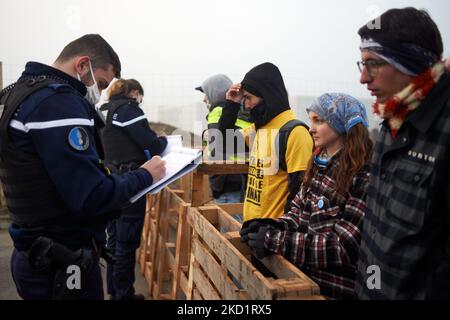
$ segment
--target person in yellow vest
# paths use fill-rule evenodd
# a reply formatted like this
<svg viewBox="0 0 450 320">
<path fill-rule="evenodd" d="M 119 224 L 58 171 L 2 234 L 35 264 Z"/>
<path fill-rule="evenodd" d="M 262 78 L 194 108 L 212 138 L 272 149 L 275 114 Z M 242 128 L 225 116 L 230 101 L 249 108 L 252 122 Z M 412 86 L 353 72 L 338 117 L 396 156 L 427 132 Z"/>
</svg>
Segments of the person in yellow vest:
<svg viewBox="0 0 450 320">
<path fill-rule="evenodd" d="M 226 139 L 226 135 L 222 135 L 219 126 L 221 121 L 223 108 L 225 104 L 225 95 L 232 83 L 231 79 L 222 73 L 208 78 L 203 82 L 201 86 L 195 89 L 205 94 L 203 101 L 206 105 L 209 112 L 207 116 L 208 128 L 204 134 L 204 138 L 207 142 L 209 150 L 209 156 L 210 160 L 234 160 L 238 159 L 238 151 L 234 148 L 231 153 L 226 148 L 227 143 Z M 245 191 L 246 179 L 246 175 L 238 174 L 229 174 L 225 175 L 214 175 L 209 178 L 211 189 L 215 203 L 238 203 L 243 201 Z M 249 120 L 249 113 L 244 111 L 239 111 L 231 128 L 236 130 L 248 128 L 252 124 Z M 242 222 L 242 217 L 237 219 Z"/>
<path fill-rule="evenodd" d="M 223 113 L 228 122 L 224 127 L 229 127 L 236 118 L 241 102 L 249 112 L 254 123 L 252 126 L 242 131 L 244 137 L 251 148 L 248 178 L 243 215 L 245 228 L 251 220 L 267 218 L 277 219 L 289 210 L 291 202 L 297 193 L 313 149 L 313 142 L 306 125 L 298 121 L 294 112 L 289 106 L 288 95 L 282 76 L 278 68 L 271 63 L 264 63 L 250 70 L 245 76 L 243 82 L 231 86 L 226 95 L 227 103 Z M 285 141 L 281 138 L 283 130 L 290 126 Z"/>
</svg>

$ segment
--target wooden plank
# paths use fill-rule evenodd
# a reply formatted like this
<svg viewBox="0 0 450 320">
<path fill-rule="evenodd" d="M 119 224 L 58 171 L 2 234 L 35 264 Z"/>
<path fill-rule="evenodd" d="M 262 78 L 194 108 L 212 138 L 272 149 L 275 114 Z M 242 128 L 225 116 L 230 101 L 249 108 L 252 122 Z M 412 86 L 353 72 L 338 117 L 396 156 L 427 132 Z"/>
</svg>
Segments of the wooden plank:
<svg viewBox="0 0 450 320">
<path fill-rule="evenodd" d="M 265 278 L 261 274 L 240 251 L 236 248 L 221 234 L 194 208 L 189 208 L 189 221 L 192 223 L 194 230 L 208 245 L 221 262 L 240 283 L 243 288 L 248 291 L 252 299 L 278 299 L 294 297 L 303 297 L 319 294 L 318 286 L 307 277 L 299 270 L 294 272 L 297 277 L 293 278 L 276 280 Z"/>
<path fill-rule="evenodd" d="M 152 295 L 152 292 L 153 282 L 151 278 L 152 268 L 152 262 L 148 262 L 146 263 L 145 272 L 145 278 L 147 283 L 149 294 Z"/>
<path fill-rule="evenodd" d="M 240 231 L 242 227 L 242 225 L 229 214 L 225 211 L 220 208 L 219 207 L 217 213 L 218 217 L 218 221 L 219 231 L 221 227 L 222 228 L 223 228 L 229 232 L 232 231 Z"/>
<path fill-rule="evenodd" d="M 303 281 L 302 279 L 298 279 L 281 279 L 273 280 L 272 284 L 277 287 L 277 299 L 290 299 L 294 298 L 301 299 L 306 297 L 310 297 L 314 295 L 319 295 L 320 293 L 315 287 L 311 285 L 311 283 Z"/>
<path fill-rule="evenodd" d="M 188 278 L 188 282 L 187 287 L 185 291 L 187 300 L 191 300 L 193 299 L 194 287 L 193 268 L 193 266 L 195 262 L 195 257 L 191 252 L 190 256 L 189 273 Z"/>
<path fill-rule="evenodd" d="M 146 278 L 149 285 L 149 292 L 152 297 L 153 295 L 153 291 L 154 281 L 156 274 L 156 267 L 158 242 L 159 240 L 158 233 L 160 222 L 162 201 L 161 198 L 161 193 L 159 193 L 153 201 L 154 208 L 153 213 L 153 218 L 150 222 L 150 226 L 151 232 L 148 238 L 149 242 L 149 247 L 148 245 L 150 251 L 149 260 L 152 266 L 149 270 L 146 274 Z"/>
<path fill-rule="evenodd" d="M 244 163 L 236 163 L 233 159 L 232 161 L 216 162 L 203 162 L 197 167 L 196 172 L 210 175 L 223 174 L 248 174 L 248 164 Z"/>
<path fill-rule="evenodd" d="M 197 289 L 194 289 L 193 294 L 193 300 L 204 300 L 200 293 Z"/>
<path fill-rule="evenodd" d="M 294 265 L 283 257 L 279 255 L 272 255 L 260 260 L 264 265 L 267 268 L 273 273 L 281 280 L 294 279 L 291 283 L 287 283 L 286 285 L 292 285 L 295 281 L 299 280 L 302 287 L 298 289 L 304 290 L 303 285 L 309 286 L 310 290 L 310 294 L 320 294 L 320 289 L 317 284 Z M 244 256 L 249 257 L 251 254 L 251 250 L 246 243 L 241 242 L 239 232 L 230 232 L 225 234 L 225 236 Z M 278 285 L 283 282 L 276 280 L 272 284 Z M 287 292 L 286 290 L 285 294 L 292 295 L 292 292 Z"/>
<path fill-rule="evenodd" d="M 146 264 L 148 261 L 148 251 L 143 251 L 143 249 L 140 253 L 139 260 L 140 270 L 142 275 L 145 275 L 145 270 Z"/>
<path fill-rule="evenodd" d="M 226 270 L 222 267 L 208 251 L 205 246 L 201 243 L 197 237 L 194 237 L 192 244 L 192 251 L 197 261 L 203 269 L 210 279 L 219 293 L 223 300 L 242 300 L 244 294 L 249 298 L 248 294 L 244 293 L 238 288 L 229 277 Z"/>
<path fill-rule="evenodd" d="M 241 254 L 226 238 L 222 236 L 220 232 L 211 225 L 208 220 L 204 217 L 194 208 L 189 208 L 188 220 L 193 227 L 195 232 L 204 240 L 215 254 L 242 286 L 242 288 L 248 291 L 252 299 L 271 300 L 275 296 L 276 288 L 252 265 L 250 261 Z"/>
<path fill-rule="evenodd" d="M 151 219 L 151 215 L 150 213 L 152 204 L 152 200 L 150 200 L 147 196 L 146 201 L 146 211 L 144 221 L 144 226 L 141 235 L 141 239 L 139 259 L 138 260 L 140 268 L 141 273 L 144 274 L 145 272 L 145 262 L 148 260 L 149 256 L 148 245 L 149 243 L 148 238 L 150 229 Z"/>
<path fill-rule="evenodd" d="M 174 270 L 173 269 L 175 262 L 175 256 L 171 249 L 175 248 L 175 244 L 171 243 L 166 243 L 166 265 L 167 269 L 172 270 Z"/>
<path fill-rule="evenodd" d="M 192 182 L 191 195 L 191 202 L 192 206 L 199 207 L 212 200 L 211 189 L 210 189 L 208 176 L 203 173 L 199 172 L 196 169 L 193 174 Z"/>
<path fill-rule="evenodd" d="M 177 232 L 176 241 L 176 246 L 175 260 L 173 268 L 172 295 L 172 299 L 178 299 L 179 293 L 181 286 L 181 278 L 183 274 L 182 267 L 187 266 L 190 252 L 190 233 L 191 231 L 187 222 L 187 205 L 183 205 L 183 206 L 179 208 L 179 215 Z M 185 289 L 182 291 L 186 293 Z"/>
<path fill-rule="evenodd" d="M 181 292 L 183 292 L 185 296 L 184 298 L 186 298 L 186 294 L 188 291 L 188 281 L 189 283 L 188 277 L 183 270 L 180 274 L 180 288 Z M 172 300 L 176 300 L 180 299 L 180 296 L 178 294 L 176 297 L 172 297 Z"/>
<path fill-rule="evenodd" d="M 169 216 L 167 214 L 169 207 L 169 194 L 167 189 L 163 189 L 161 197 L 161 208 L 158 238 L 159 238 L 157 246 L 158 250 L 156 256 L 155 265 L 157 269 L 157 273 L 155 277 L 156 286 L 153 292 L 154 299 L 160 299 L 161 289 L 163 286 L 163 282 L 167 280 L 168 267 L 166 259 L 168 252 L 166 245 L 168 241 Z"/>
<path fill-rule="evenodd" d="M 192 180 L 193 174 L 192 172 L 187 175 L 183 176 L 180 180 L 180 186 L 181 188 L 184 192 L 182 196 L 182 198 L 186 203 L 190 203 L 192 198 Z"/>
<path fill-rule="evenodd" d="M 232 216 L 236 215 L 244 213 L 243 212 L 243 208 L 244 204 L 242 203 L 227 203 L 225 204 L 217 204 L 218 207 L 225 211 Z"/>
<path fill-rule="evenodd" d="M 218 210 L 217 206 L 203 206 L 197 208 L 201 215 L 205 217 L 212 225 L 217 226 L 219 222 L 218 219 Z"/>
<path fill-rule="evenodd" d="M 196 260 L 192 266 L 193 268 L 193 280 L 196 285 L 196 288 L 200 293 L 205 300 L 221 300 L 221 298 L 219 294 L 209 281 L 207 276 L 205 274 L 201 269 L 199 264 Z"/>
<path fill-rule="evenodd" d="M 293 264 L 279 255 L 272 255 L 260 260 L 264 265 L 280 279 L 293 278 L 298 278 L 305 282 L 315 286 L 315 282 L 307 276 Z"/>
<path fill-rule="evenodd" d="M 174 189 L 170 188 L 171 192 L 175 193 L 177 196 L 182 196 L 184 193 L 184 191 L 180 189 Z"/>
<path fill-rule="evenodd" d="M 210 188 L 209 176 L 207 175 L 203 175 L 203 203 L 208 203 L 212 201 L 213 200 L 211 186 Z"/>
<path fill-rule="evenodd" d="M 247 244 L 242 242 L 240 237 L 239 232 L 234 231 L 232 232 L 228 232 L 224 234 L 224 236 L 241 254 L 247 258 L 251 256 L 252 253 L 250 248 Z"/>
<path fill-rule="evenodd" d="M 181 267 L 187 267 L 189 262 L 190 238 L 186 234 L 190 229 L 186 219 L 187 210 L 188 204 L 178 195 L 176 191 L 168 188 L 166 194 L 170 198 L 169 203 L 172 217 L 169 219 L 172 221 L 171 226 L 176 232 L 176 243 L 174 244 L 175 252 L 174 260 L 171 266 L 172 274 L 171 298 L 176 300 L 180 293 Z"/>
<path fill-rule="evenodd" d="M 315 295 L 317 296 L 314 296 L 302 298 L 302 300 L 317 300 L 324 301 L 328 299 L 326 298 L 325 297 L 320 295 Z M 295 299 L 291 299 L 289 300 L 293 300 Z"/>
<path fill-rule="evenodd" d="M 171 198 L 174 204 L 176 204 L 177 207 L 184 206 L 188 205 L 187 204 L 183 198 L 183 197 L 179 195 L 181 194 L 177 194 L 174 190 L 168 189 L 167 188 L 167 192 L 171 195 Z M 184 192 L 183 190 L 182 192 Z"/>
<path fill-rule="evenodd" d="M 204 198 L 204 183 L 203 174 L 196 172 L 195 171 L 193 175 L 192 190 L 192 198 L 191 196 L 192 202 L 192 206 L 197 207 L 201 206 L 205 203 L 203 202 Z"/>
</svg>

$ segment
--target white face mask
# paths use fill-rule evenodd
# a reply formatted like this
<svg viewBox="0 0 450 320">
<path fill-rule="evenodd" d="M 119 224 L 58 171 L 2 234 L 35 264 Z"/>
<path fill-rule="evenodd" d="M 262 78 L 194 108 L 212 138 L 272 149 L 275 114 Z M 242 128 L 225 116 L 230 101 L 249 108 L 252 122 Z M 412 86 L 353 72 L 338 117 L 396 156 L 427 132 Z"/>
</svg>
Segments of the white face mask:
<svg viewBox="0 0 450 320">
<path fill-rule="evenodd" d="M 93 72 L 91 63 L 89 60 L 89 64 L 91 76 L 93 80 L 94 84 L 90 86 L 86 86 L 87 90 L 87 93 L 85 97 L 91 104 L 96 105 L 100 100 L 101 95 L 96 82 Z M 81 81 L 81 76 L 77 73 L 78 80 Z"/>
</svg>

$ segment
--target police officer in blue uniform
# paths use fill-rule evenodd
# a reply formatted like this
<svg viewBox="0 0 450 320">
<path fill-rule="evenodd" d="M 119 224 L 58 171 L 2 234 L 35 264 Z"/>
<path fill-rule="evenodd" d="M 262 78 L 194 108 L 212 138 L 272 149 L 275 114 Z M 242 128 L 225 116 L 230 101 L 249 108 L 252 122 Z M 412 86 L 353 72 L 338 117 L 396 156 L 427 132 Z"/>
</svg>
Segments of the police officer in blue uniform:
<svg viewBox="0 0 450 320">
<path fill-rule="evenodd" d="M 102 133 L 105 151 L 105 164 L 111 171 L 123 174 L 135 169 L 147 161 L 146 154 L 161 155 L 167 145 L 167 139 L 163 137 L 158 137 L 155 132 L 151 130 L 147 119 L 139 105 L 143 101 L 144 91 L 139 82 L 133 79 L 121 79 L 114 82 L 109 90 L 109 101 L 100 108 L 101 112 L 107 110 L 106 125 Z M 146 199 L 143 197 L 134 204 L 122 209 L 120 217 L 109 224 L 107 231 L 107 246 L 116 258 L 115 264 L 108 263 L 107 276 L 108 293 L 113 300 L 144 300 L 144 295 L 134 293 L 136 250 L 139 246 L 144 219 L 146 204 Z"/>
<path fill-rule="evenodd" d="M 93 106 L 98 101 L 101 90 L 106 88 L 114 77 L 120 77 L 121 66 L 118 56 L 107 42 L 99 35 L 92 34 L 83 36 L 67 45 L 52 66 L 30 61 L 18 81 L 1 92 L 0 104 L 4 106 L 0 121 L 0 176 L 12 222 L 9 231 L 14 243 L 14 249 L 11 261 L 12 275 L 19 294 L 24 299 L 103 299 L 102 280 L 98 264 L 100 256 L 108 257 L 103 248 L 106 240 L 105 233 L 106 223 L 120 213 L 119 209 L 128 204 L 131 197 L 165 175 L 165 163 L 158 156 L 134 170 L 121 175 L 108 174 L 101 162 L 103 152 L 97 132 L 97 114 Z"/>
</svg>

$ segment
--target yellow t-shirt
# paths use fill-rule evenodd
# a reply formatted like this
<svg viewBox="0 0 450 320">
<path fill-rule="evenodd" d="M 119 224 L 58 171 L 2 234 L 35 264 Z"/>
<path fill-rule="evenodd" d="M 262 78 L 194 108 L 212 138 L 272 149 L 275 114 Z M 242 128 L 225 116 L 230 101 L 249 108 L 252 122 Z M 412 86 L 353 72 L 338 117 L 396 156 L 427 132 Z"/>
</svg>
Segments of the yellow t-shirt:
<svg viewBox="0 0 450 320">
<path fill-rule="evenodd" d="M 260 218 L 280 218 L 284 213 L 284 209 L 288 194 L 288 173 L 306 170 L 308 162 L 312 155 L 313 143 L 312 139 L 307 129 L 302 126 L 298 126 L 294 128 L 289 136 L 287 144 L 286 158 L 287 172 L 283 170 L 279 170 L 278 153 L 275 147 L 275 142 L 278 136 L 279 129 L 290 120 L 296 119 L 295 113 L 291 110 L 287 110 L 274 118 L 267 124 L 256 131 L 254 125 L 244 130 L 243 134 L 252 145 L 250 155 L 249 171 L 243 215 L 244 221 Z"/>
</svg>

